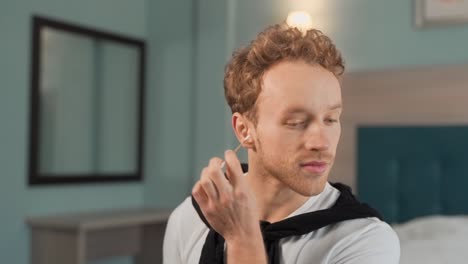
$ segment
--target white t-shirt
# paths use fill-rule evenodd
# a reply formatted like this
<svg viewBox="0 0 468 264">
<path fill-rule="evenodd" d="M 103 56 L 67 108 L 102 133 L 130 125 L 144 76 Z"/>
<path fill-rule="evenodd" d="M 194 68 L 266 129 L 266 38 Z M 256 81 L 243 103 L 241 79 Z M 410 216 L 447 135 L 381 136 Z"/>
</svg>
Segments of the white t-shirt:
<svg viewBox="0 0 468 264">
<path fill-rule="evenodd" d="M 279 241 L 281 259 L 279 263 L 290 264 L 343 264 L 399 264 L 400 250 L 399 239 L 390 226 L 376 218 L 372 217 L 344 221 L 324 227 L 304 235 L 284 238 Z M 165 234 L 163 250 L 163 264 L 198 264 L 203 246 L 209 230 L 199 217 L 192 204 L 190 196 L 174 210 L 169 219 Z M 329 208 L 334 205 L 340 194 L 339 190 L 327 183 L 323 192 L 318 195 L 310 197 L 302 206 L 287 217 Z"/>
</svg>

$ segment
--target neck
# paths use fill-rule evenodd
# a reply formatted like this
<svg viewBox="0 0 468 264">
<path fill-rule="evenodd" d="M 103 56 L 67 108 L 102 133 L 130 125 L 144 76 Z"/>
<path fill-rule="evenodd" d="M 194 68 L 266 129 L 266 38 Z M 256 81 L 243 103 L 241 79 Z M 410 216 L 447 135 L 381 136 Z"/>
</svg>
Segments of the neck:
<svg viewBox="0 0 468 264">
<path fill-rule="evenodd" d="M 249 169 L 246 178 L 249 186 L 254 193 L 259 211 L 260 220 L 267 221 L 273 223 L 282 220 L 299 208 L 300 206 L 304 204 L 309 197 L 301 195 L 293 190 L 277 179 L 256 166 L 254 162 L 249 162 Z"/>
</svg>

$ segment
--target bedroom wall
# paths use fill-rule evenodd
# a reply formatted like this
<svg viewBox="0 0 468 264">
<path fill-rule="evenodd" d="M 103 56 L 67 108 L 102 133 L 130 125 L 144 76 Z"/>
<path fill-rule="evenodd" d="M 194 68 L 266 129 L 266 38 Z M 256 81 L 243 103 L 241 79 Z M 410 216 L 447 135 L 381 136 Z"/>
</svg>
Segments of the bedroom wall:
<svg viewBox="0 0 468 264">
<path fill-rule="evenodd" d="M 423 65 L 463 63 L 468 61 L 468 54 L 465 47 L 468 42 L 468 25 L 454 26 L 416 30 L 413 26 L 413 10 L 412 1 L 404 0 L 387 1 L 383 0 L 356 0 L 350 1 L 328 0 L 317 0 L 313 1 L 301 0 L 292 1 L 272 0 L 238 0 L 234 8 L 235 14 L 234 46 L 245 43 L 256 35 L 265 25 L 284 20 L 290 10 L 305 10 L 311 15 L 314 26 L 322 30 L 331 37 L 342 52 L 346 61 L 348 71 L 361 71 Z"/>
<path fill-rule="evenodd" d="M 193 115 L 195 86 L 194 85 L 195 33 L 194 16 L 195 12 L 193 2 L 189 0 L 181 0 L 173 1 L 168 0 L 164 1 L 149 1 L 147 22 L 148 26 L 148 64 L 147 85 L 146 126 L 146 148 L 144 197 L 146 206 L 175 207 L 189 192 L 191 188 L 191 178 L 194 130 L 195 119 Z"/>
<path fill-rule="evenodd" d="M 152 206 L 165 207 L 174 207 L 189 195 L 194 182 L 200 171 L 210 157 L 222 154 L 231 132 L 225 127 L 226 116 L 222 84 L 223 72 L 226 55 L 226 37 L 229 32 L 227 24 L 228 18 L 228 2 L 216 0 L 196 1 L 186 0 L 149 2 L 148 28 L 150 51 L 149 55 L 148 100 L 155 103 L 147 106 L 148 133 L 147 150 L 148 159 L 145 168 L 147 178 L 145 186 L 145 203 Z"/>
<path fill-rule="evenodd" d="M 147 31 L 145 18 L 146 8 L 146 0 L 129 1 L 117 0 L 94 1 L 90 0 L 79 1 L 31 0 L 0 0 L 0 30 L 1 34 L 0 47 L 0 118 L 2 125 L 0 132 L 0 166 L 1 170 L 0 183 L 0 263 L 23 264 L 29 263 L 29 233 L 24 219 L 29 216 L 63 212 L 140 206 L 144 204 L 143 184 L 139 183 L 124 184 L 55 186 L 30 188 L 26 182 L 27 177 L 30 79 L 30 15 L 39 14 L 129 35 L 140 38 L 146 38 Z M 121 258 L 100 263 L 129 263 L 127 259 Z"/>
</svg>

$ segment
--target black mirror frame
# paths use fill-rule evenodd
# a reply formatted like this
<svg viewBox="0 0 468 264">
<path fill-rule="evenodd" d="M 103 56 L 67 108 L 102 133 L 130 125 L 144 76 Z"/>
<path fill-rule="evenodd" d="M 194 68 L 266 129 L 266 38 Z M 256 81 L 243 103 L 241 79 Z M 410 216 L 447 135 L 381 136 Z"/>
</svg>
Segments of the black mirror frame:
<svg viewBox="0 0 468 264">
<path fill-rule="evenodd" d="M 143 176 L 142 172 L 143 164 L 144 128 L 145 59 L 146 45 L 143 40 L 132 38 L 118 34 L 102 31 L 39 16 L 32 16 L 31 69 L 30 97 L 29 148 L 29 161 L 28 184 L 33 185 L 68 184 L 122 182 L 139 181 L 143 181 Z M 88 174 L 54 174 L 51 178 L 39 173 L 38 168 L 39 157 L 40 121 L 40 95 L 39 91 L 40 77 L 40 52 L 41 48 L 40 37 L 40 30 L 45 27 L 52 28 L 61 30 L 90 37 L 94 37 L 120 43 L 121 44 L 133 46 L 138 49 L 139 53 L 138 86 L 139 90 L 137 106 L 138 108 L 137 132 L 136 173 Z"/>
</svg>

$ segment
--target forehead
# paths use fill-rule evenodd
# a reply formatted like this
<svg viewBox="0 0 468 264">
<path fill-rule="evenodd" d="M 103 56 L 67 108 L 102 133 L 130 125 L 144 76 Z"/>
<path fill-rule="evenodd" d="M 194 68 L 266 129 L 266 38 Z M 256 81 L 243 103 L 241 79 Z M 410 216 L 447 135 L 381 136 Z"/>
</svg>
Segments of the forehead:
<svg viewBox="0 0 468 264">
<path fill-rule="evenodd" d="M 262 90 L 258 99 L 258 104 L 259 112 L 263 111 L 271 114 L 279 112 L 289 111 L 292 109 L 302 109 L 313 112 L 324 111 L 330 107 L 341 103 L 341 89 L 338 79 L 329 71 L 319 65 L 313 65 L 300 61 L 286 61 L 276 65 L 267 71 L 263 77 L 263 81 Z"/>
</svg>

